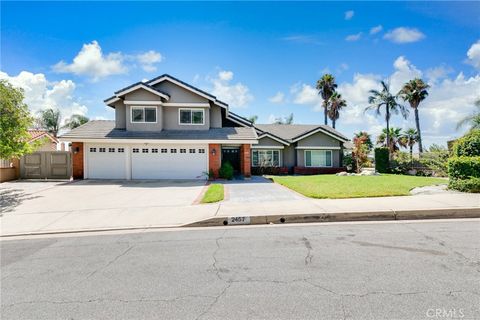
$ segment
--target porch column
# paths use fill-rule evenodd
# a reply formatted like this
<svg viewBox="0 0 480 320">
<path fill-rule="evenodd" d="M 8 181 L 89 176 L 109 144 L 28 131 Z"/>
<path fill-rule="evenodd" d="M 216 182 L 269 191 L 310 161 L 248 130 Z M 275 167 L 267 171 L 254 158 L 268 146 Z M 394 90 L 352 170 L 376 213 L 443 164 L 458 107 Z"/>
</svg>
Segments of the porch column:
<svg viewBox="0 0 480 320">
<path fill-rule="evenodd" d="M 83 179 L 84 177 L 84 146 L 83 142 L 72 142 L 71 146 L 72 156 L 72 175 L 74 179 Z"/>
<path fill-rule="evenodd" d="M 220 144 L 209 144 L 208 155 L 208 164 L 209 172 L 211 171 L 213 172 L 213 176 L 214 178 L 218 178 L 219 174 L 219 170 L 221 166 L 221 149 Z"/>
<path fill-rule="evenodd" d="M 243 144 L 240 148 L 240 169 L 242 174 L 247 178 L 251 177 L 251 146 L 247 144 Z"/>
</svg>

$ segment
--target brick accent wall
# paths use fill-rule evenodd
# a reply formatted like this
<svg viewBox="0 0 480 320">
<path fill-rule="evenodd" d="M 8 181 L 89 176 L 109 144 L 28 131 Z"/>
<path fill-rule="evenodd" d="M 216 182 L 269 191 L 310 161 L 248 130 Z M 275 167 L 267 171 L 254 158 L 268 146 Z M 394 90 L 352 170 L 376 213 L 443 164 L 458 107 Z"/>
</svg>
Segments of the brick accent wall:
<svg viewBox="0 0 480 320">
<path fill-rule="evenodd" d="M 251 146 L 246 144 L 240 146 L 240 168 L 241 172 L 244 176 L 245 177 L 251 177 Z"/>
<path fill-rule="evenodd" d="M 74 179 L 83 179 L 84 177 L 84 152 L 83 143 L 81 142 L 72 142 L 72 147 L 71 145 L 72 151 L 72 174 Z M 77 153 L 76 150 L 78 147 L 79 151 Z"/>
<path fill-rule="evenodd" d="M 220 144 L 209 144 L 208 153 L 208 163 L 209 171 L 213 171 L 214 178 L 218 178 L 219 174 L 219 170 L 221 166 L 221 149 Z M 213 151 L 215 148 L 215 155 L 213 155 Z"/>
</svg>

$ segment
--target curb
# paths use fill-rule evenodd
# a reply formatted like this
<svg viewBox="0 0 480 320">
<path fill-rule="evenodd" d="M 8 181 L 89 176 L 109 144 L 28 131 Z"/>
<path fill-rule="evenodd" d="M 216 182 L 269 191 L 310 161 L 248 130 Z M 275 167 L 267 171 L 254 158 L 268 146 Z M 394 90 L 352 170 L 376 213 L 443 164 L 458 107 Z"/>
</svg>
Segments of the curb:
<svg viewBox="0 0 480 320">
<path fill-rule="evenodd" d="M 446 219 L 469 218 L 480 218 L 480 208 L 476 207 L 450 208 L 429 209 L 407 210 L 386 210 L 362 212 L 339 212 L 299 214 L 267 215 L 257 216 L 216 217 L 181 226 L 184 227 L 209 227 L 216 226 L 237 225 L 241 224 L 246 225 L 273 224 L 306 223 L 333 222 L 364 221 L 410 220 L 429 219 Z M 240 220 L 237 218 L 242 218 L 243 222 L 234 222 Z"/>
</svg>

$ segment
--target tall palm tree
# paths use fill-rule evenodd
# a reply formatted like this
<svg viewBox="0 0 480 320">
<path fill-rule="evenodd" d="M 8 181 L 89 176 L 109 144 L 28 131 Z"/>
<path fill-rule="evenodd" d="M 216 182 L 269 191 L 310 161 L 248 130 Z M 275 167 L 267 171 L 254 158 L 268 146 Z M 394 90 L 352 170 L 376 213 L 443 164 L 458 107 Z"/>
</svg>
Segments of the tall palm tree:
<svg viewBox="0 0 480 320">
<path fill-rule="evenodd" d="M 347 106 L 347 104 L 346 100 L 342 98 L 341 94 L 337 92 L 334 92 L 332 96 L 331 96 L 329 100 L 328 117 L 331 119 L 332 123 L 332 127 L 335 128 L 336 120 L 338 120 L 340 116 L 340 110 L 345 107 Z"/>
<path fill-rule="evenodd" d="M 418 141 L 419 143 L 419 136 L 417 130 L 413 129 L 414 128 L 409 128 L 403 133 L 401 137 L 402 143 L 405 147 L 409 147 L 410 155 L 410 160 L 412 164 L 413 162 L 413 147 Z"/>
<path fill-rule="evenodd" d="M 385 127 L 377 138 L 377 145 L 383 146 L 384 147 L 388 147 L 390 152 L 388 153 L 394 153 L 399 150 L 400 150 L 400 147 L 405 147 L 405 141 L 403 138 L 402 129 L 400 128 L 389 128 L 388 131 Z"/>
<path fill-rule="evenodd" d="M 390 141 L 389 134 L 390 136 L 390 129 L 389 124 L 392 113 L 397 115 L 400 111 L 404 118 L 406 118 L 408 114 L 408 110 L 402 105 L 397 102 L 397 95 L 391 94 L 389 86 L 385 81 L 381 81 L 382 91 L 374 90 L 369 90 L 370 95 L 368 101 L 370 105 L 366 107 L 365 111 L 373 109 L 377 115 L 381 115 L 381 109 L 385 107 L 386 132 L 385 130 L 386 137 L 386 141 Z M 389 156 L 390 158 L 390 151 Z"/>
<path fill-rule="evenodd" d="M 61 114 L 59 110 L 57 109 L 50 108 L 40 111 L 40 120 L 43 128 L 45 129 L 55 137 L 56 137 L 60 127 L 61 119 Z"/>
<path fill-rule="evenodd" d="M 470 130 L 479 129 L 480 129 L 480 99 L 477 99 L 474 104 L 476 108 L 473 113 L 465 117 L 458 122 L 457 126 L 457 130 L 461 128 L 462 126 L 466 125 L 470 125 Z"/>
<path fill-rule="evenodd" d="M 317 81 L 316 86 L 316 88 L 321 96 L 323 100 L 324 116 L 324 124 L 327 125 L 328 123 L 328 105 L 330 97 L 332 96 L 335 91 L 337 87 L 334 76 L 330 74 L 325 74 Z"/>
<path fill-rule="evenodd" d="M 429 85 L 419 78 L 414 78 L 416 79 L 411 80 L 404 84 L 403 88 L 400 90 L 399 94 L 404 101 L 408 101 L 411 107 L 414 111 L 416 128 L 418 134 L 418 138 L 419 152 L 421 153 L 423 152 L 423 148 L 421 136 L 420 124 L 418 108 L 420 104 L 428 95 L 428 91 Z"/>
<path fill-rule="evenodd" d="M 74 114 L 69 118 L 67 119 L 65 124 L 63 127 L 63 128 L 70 129 L 74 129 L 88 122 L 89 120 L 89 118 L 85 116 L 78 114 Z"/>
</svg>

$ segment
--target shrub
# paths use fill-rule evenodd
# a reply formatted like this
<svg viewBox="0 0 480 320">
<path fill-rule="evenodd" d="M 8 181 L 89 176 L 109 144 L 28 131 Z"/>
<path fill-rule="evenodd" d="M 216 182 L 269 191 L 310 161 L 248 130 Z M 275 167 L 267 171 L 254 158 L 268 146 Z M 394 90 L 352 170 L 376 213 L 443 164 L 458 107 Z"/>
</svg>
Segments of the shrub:
<svg viewBox="0 0 480 320">
<path fill-rule="evenodd" d="M 453 155 L 460 157 L 463 156 L 468 156 L 472 157 L 476 156 L 480 156 L 480 130 L 472 130 L 464 136 L 456 141 L 453 147 Z"/>
<path fill-rule="evenodd" d="M 453 157 L 448 160 L 448 174 L 451 179 L 467 179 L 473 177 L 480 178 L 480 156 L 474 157 L 469 157 L 463 156 L 461 157 Z"/>
<path fill-rule="evenodd" d="M 251 174 L 254 175 L 284 175 L 288 174 L 288 168 L 286 167 L 252 167 L 251 170 Z"/>
<path fill-rule="evenodd" d="M 446 177 L 448 168 L 447 164 L 448 162 L 448 151 L 444 150 L 439 150 L 439 151 L 423 153 L 419 161 L 422 166 L 432 171 L 433 175 L 437 176 Z"/>
<path fill-rule="evenodd" d="M 219 176 L 224 179 L 231 180 L 233 179 L 233 175 L 234 171 L 233 167 L 229 162 L 224 162 L 219 170 Z"/>
<path fill-rule="evenodd" d="M 352 154 L 344 154 L 342 162 L 343 162 L 343 166 L 347 168 L 348 171 L 355 171 L 356 169 L 356 165 Z"/>
<path fill-rule="evenodd" d="M 379 148 L 375 148 L 374 150 L 375 156 L 375 168 L 377 172 L 383 173 L 387 173 L 389 168 L 389 152 L 388 148 L 384 148 L 383 147 Z"/>
<path fill-rule="evenodd" d="M 480 193 L 480 178 L 471 178 L 469 179 L 450 179 L 449 184 L 449 188 L 464 192 Z"/>
</svg>

